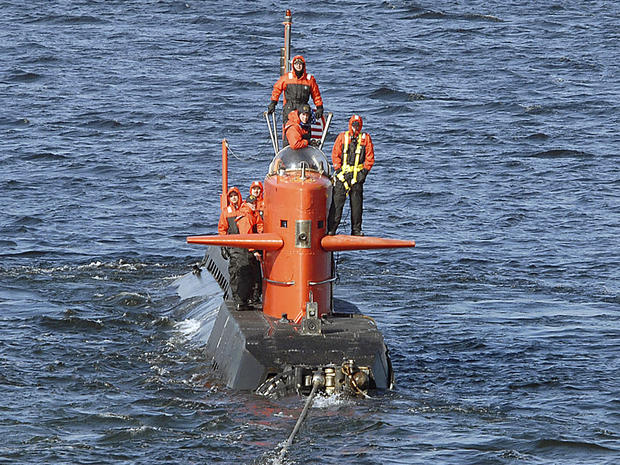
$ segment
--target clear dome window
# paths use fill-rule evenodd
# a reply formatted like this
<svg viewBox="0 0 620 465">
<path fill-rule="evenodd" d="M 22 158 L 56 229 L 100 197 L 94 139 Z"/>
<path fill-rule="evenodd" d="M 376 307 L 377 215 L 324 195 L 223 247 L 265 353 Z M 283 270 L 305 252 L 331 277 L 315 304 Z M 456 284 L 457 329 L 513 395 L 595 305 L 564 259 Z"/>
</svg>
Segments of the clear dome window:
<svg viewBox="0 0 620 465">
<path fill-rule="evenodd" d="M 270 165 L 269 170 L 269 175 L 282 174 L 291 171 L 298 171 L 304 169 L 307 171 L 314 171 L 329 177 L 331 173 L 331 167 L 324 153 L 316 147 L 308 147 L 296 150 L 289 147 L 285 147 L 275 156 Z"/>
</svg>

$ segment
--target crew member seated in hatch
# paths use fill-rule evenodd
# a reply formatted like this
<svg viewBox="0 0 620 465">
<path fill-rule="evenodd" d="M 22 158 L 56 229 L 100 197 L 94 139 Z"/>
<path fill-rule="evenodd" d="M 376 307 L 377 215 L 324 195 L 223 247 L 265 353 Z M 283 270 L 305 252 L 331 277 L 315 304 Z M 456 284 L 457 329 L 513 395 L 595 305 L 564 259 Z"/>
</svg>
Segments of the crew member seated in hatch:
<svg viewBox="0 0 620 465">
<path fill-rule="evenodd" d="M 304 148 L 308 146 L 311 138 L 310 135 L 310 130 L 311 108 L 307 103 L 300 106 L 299 110 L 294 110 L 289 113 L 287 122 L 283 130 L 285 139 L 289 146 L 295 150 Z"/>
<path fill-rule="evenodd" d="M 334 235 L 340 223 L 343 209 L 347 194 L 349 195 L 351 212 L 351 235 L 362 235 L 363 185 L 368 174 L 374 163 L 374 150 L 371 138 L 369 134 L 361 132 L 363 122 L 361 116 L 353 115 L 349 121 L 349 130 L 339 134 L 334 144 L 332 152 L 332 160 L 334 171 L 334 184 L 332 200 L 328 217 L 328 235 Z"/>
<path fill-rule="evenodd" d="M 256 208 L 262 220 L 264 217 L 264 207 L 263 190 L 263 186 L 262 182 L 258 181 L 254 181 L 250 187 L 250 195 L 256 196 L 257 200 Z"/>
<path fill-rule="evenodd" d="M 232 187 L 228 189 L 227 198 L 227 205 L 226 209 L 222 211 L 218 224 L 218 234 L 222 235 L 231 234 L 237 234 L 239 233 L 235 219 L 238 215 L 238 211 L 242 203 L 242 199 L 240 191 L 237 187 Z"/>
<path fill-rule="evenodd" d="M 316 107 L 316 118 L 319 119 L 323 116 L 323 101 L 317 84 L 314 76 L 306 73 L 306 64 L 304 58 L 300 55 L 293 57 L 292 63 L 293 67 L 292 71 L 281 76 L 279 80 L 274 84 L 270 103 L 268 106 L 268 114 L 272 114 L 275 110 L 280 94 L 284 92 L 283 101 L 283 124 L 287 123 L 289 113 L 303 104 L 308 103 L 310 95 Z"/>
<path fill-rule="evenodd" d="M 250 302 L 259 302 L 262 289 L 262 285 L 260 265 L 259 261 L 261 258 L 259 251 L 231 247 L 229 250 L 230 257 L 229 262 L 229 274 L 233 300 L 238 309 L 245 309 Z M 239 234 L 251 234 L 257 231 L 263 233 L 263 224 L 262 219 L 256 209 L 257 198 L 251 194 L 239 209 L 237 213 L 236 223 Z"/>
</svg>

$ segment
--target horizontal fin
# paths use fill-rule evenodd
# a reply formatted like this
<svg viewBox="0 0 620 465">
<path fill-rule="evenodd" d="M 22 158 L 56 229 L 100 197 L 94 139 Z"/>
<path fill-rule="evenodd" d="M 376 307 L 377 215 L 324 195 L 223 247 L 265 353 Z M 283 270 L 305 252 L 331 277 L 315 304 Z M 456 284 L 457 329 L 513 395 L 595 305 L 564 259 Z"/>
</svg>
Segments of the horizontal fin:
<svg viewBox="0 0 620 465">
<path fill-rule="evenodd" d="M 411 240 L 390 239 L 366 236 L 359 236 L 339 235 L 329 236 L 323 236 L 321 243 L 321 247 L 326 251 L 362 250 L 373 249 L 402 248 L 415 247 L 415 241 Z"/>
<path fill-rule="evenodd" d="M 193 236 L 187 237 L 187 243 L 241 248 L 261 250 L 274 251 L 280 249 L 284 243 L 283 239 L 279 235 L 272 233 L 263 233 L 261 234 L 243 234 L 221 235 L 197 236 Z"/>
</svg>

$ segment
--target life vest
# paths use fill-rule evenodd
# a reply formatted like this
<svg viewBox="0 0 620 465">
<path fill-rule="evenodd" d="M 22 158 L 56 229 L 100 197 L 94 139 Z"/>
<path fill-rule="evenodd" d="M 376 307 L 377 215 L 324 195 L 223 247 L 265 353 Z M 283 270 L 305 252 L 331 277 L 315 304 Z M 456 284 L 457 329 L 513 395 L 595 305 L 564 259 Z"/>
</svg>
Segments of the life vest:
<svg viewBox="0 0 620 465">
<path fill-rule="evenodd" d="M 235 210 L 229 205 L 227 208 L 227 213 L 226 220 L 228 224 L 228 229 L 227 234 L 239 234 L 238 226 L 236 221 L 239 216 L 239 210 Z"/>
<path fill-rule="evenodd" d="M 350 132 L 346 130 L 345 134 L 342 155 L 342 163 L 341 170 L 337 177 L 343 184 L 346 190 L 348 191 L 352 185 L 357 182 L 357 176 L 360 171 L 364 169 L 363 157 L 365 157 L 365 145 L 362 145 L 362 139 L 365 143 L 366 133 L 361 133 L 358 138 L 355 150 L 355 158 L 353 164 L 349 164 L 349 145 L 351 138 Z M 350 186 L 346 179 L 344 174 L 353 173 L 350 184 Z M 363 161 L 360 163 L 360 158 Z"/>
<path fill-rule="evenodd" d="M 310 74 L 297 78 L 293 72 L 289 72 L 287 77 L 286 86 L 284 90 L 284 96 L 285 104 L 287 103 L 294 109 L 303 103 L 307 103 L 311 95 L 312 74 Z"/>
</svg>

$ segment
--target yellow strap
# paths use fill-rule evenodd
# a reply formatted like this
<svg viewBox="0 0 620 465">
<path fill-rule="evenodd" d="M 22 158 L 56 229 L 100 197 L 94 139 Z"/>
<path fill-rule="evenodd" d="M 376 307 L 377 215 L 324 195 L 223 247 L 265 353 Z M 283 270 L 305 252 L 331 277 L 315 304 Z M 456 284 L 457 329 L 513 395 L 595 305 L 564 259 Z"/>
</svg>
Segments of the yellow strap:
<svg viewBox="0 0 620 465">
<path fill-rule="evenodd" d="M 345 172 L 351 172 L 355 170 L 356 167 L 357 169 L 357 171 L 361 171 L 364 167 L 363 163 L 358 165 L 347 165 L 342 167 L 342 171 Z"/>
<path fill-rule="evenodd" d="M 345 178 L 342 171 L 338 173 L 337 178 L 341 181 L 347 192 L 348 194 L 348 190 L 350 189 L 350 187 Z"/>
<path fill-rule="evenodd" d="M 348 149 L 350 138 L 349 131 L 346 131 L 342 157 L 343 157 L 342 171 L 348 173 L 353 172 L 352 184 L 355 184 L 357 181 L 357 176 L 358 172 L 364 168 L 363 163 L 359 164 L 361 152 L 361 142 L 363 134 L 359 135 L 355 152 L 355 160 L 354 165 L 350 165 L 347 163 L 348 155 Z"/>
</svg>

